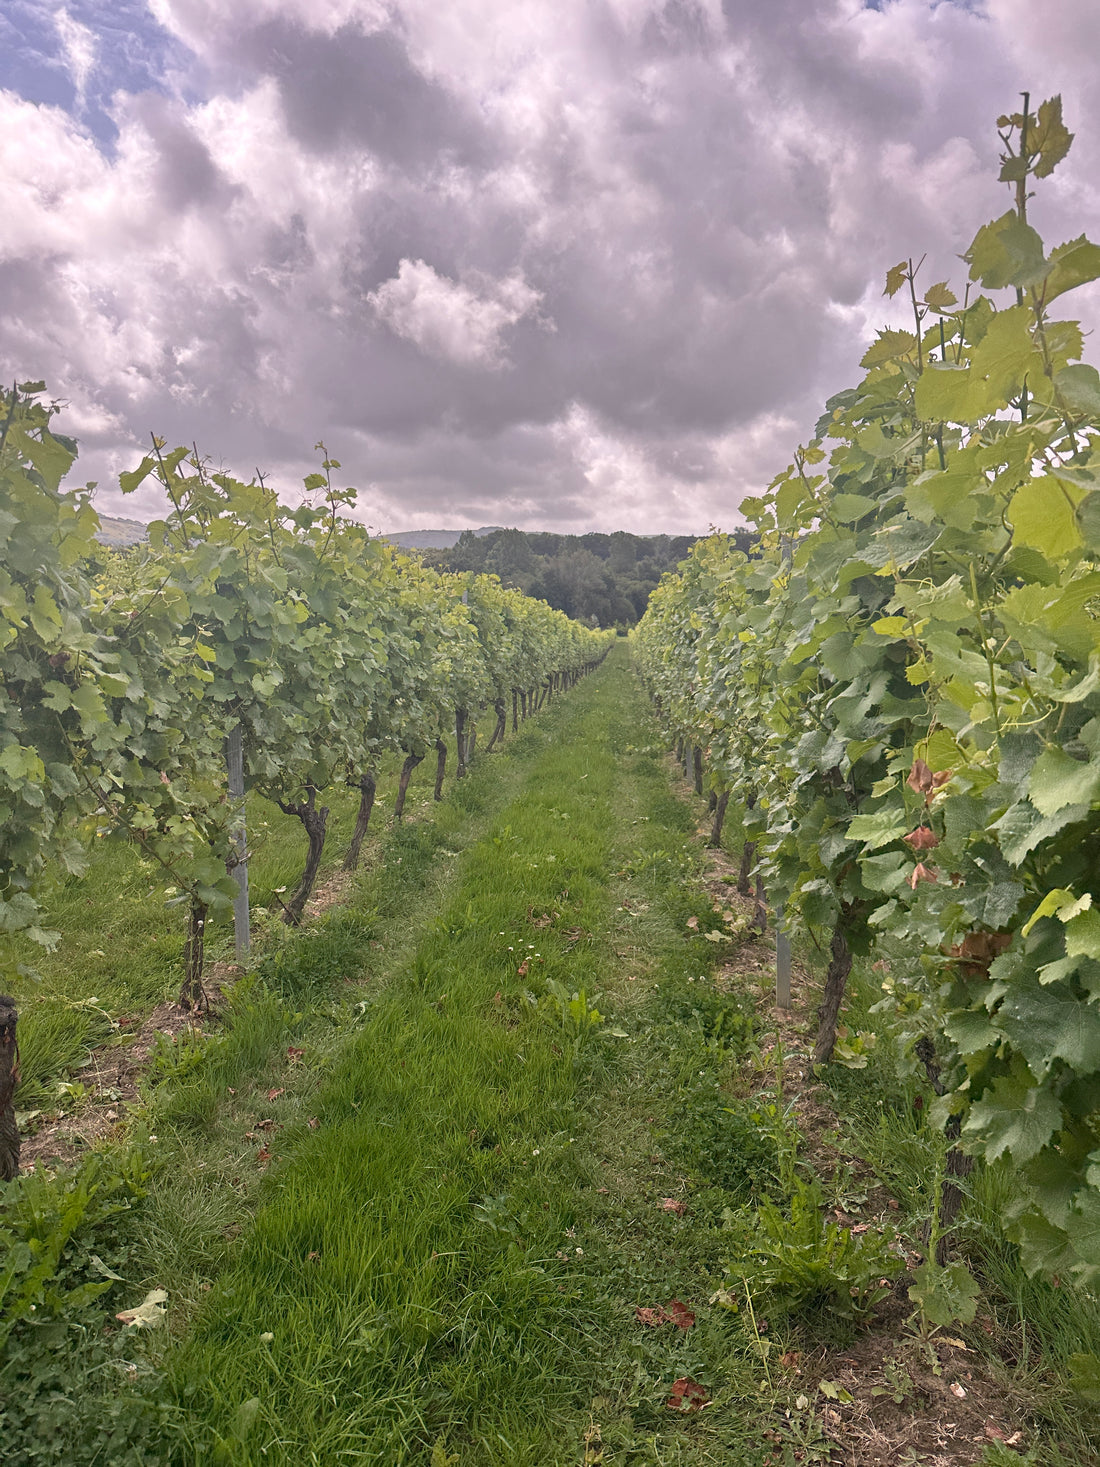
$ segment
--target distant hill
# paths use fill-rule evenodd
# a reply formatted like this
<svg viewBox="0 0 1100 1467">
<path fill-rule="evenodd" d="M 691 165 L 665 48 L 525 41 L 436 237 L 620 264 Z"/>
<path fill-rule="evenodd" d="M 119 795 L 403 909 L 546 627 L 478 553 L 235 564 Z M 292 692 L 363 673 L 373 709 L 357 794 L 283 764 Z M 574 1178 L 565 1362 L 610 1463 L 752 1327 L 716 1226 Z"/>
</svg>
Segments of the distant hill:
<svg viewBox="0 0 1100 1467">
<path fill-rule="evenodd" d="M 383 537 L 404 549 L 435 549 L 444 550 L 453 548 L 458 542 L 464 531 L 442 529 L 387 533 Z M 489 526 L 470 531 L 475 537 L 484 537 L 503 528 L 498 526 Z"/>
<path fill-rule="evenodd" d="M 100 529 L 97 537 L 101 543 L 113 548 L 125 548 L 138 543 L 146 538 L 147 528 L 145 524 L 131 519 L 100 515 Z"/>
<path fill-rule="evenodd" d="M 590 625 L 628 627 L 644 614 L 650 594 L 666 571 L 672 570 L 688 555 L 697 536 L 638 536 L 624 531 L 570 535 L 553 532 L 490 528 L 464 532 L 446 548 L 419 543 L 425 562 L 451 572 L 486 572 L 498 575 L 504 583 L 541 599 Z M 750 554 L 754 538 L 744 529 L 729 537 L 739 549 Z"/>
</svg>

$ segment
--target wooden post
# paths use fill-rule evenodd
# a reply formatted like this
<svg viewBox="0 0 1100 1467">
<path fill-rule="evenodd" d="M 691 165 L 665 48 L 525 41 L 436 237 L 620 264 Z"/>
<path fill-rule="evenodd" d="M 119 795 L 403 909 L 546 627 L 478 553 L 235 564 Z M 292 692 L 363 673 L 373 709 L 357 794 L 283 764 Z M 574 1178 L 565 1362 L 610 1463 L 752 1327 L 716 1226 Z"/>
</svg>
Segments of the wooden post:
<svg viewBox="0 0 1100 1467">
<path fill-rule="evenodd" d="M 233 821 L 233 835 L 237 859 L 230 873 L 236 882 L 238 890 L 234 903 L 235 948 L 238 958 L 247 957 L 250 946 L 250 924 L 243 754 L 243 740 L 242 725 L 238 722 L 228 736 L 226 743 L 226 761 L 229 800 L 235 805 Z"/>
</svg>

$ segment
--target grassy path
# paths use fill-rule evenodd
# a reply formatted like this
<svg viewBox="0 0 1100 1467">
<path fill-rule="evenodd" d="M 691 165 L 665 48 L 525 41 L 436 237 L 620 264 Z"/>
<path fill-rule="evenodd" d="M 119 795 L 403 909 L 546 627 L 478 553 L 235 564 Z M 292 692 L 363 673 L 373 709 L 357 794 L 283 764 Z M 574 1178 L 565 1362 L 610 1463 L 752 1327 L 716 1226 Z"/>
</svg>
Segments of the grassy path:
<svg viewBox="0 0 1100 1467">
<path fill-rule="evenodd" d="M 692 899 L 683 884 L 693 865 L 689 811 L 671 795 L 659 749 L 634 747 L 646 715 L 622 654 L 558 706 L 510 768 L 507 799 L 455 864 L 434 905 L 428 896 L 416 935 L 363 991 L 367 1022 L 337 1053 L 312 1104 L 317 1126 L 285 1137 L 258 1209 L 169 1365 L 189 1419 L 181 1461 L 211 1450 L 225 1462 L 546 1464 L 601 1460 L 599 1442 L 618 1437 L 636 1461 L 710 1461 L 707 1431 L 667 1410 L 673 1381 L 744 1347 L 721 1327 L 640 1340 L 634 1309 L 698 1289 L 700 1259 L 666 1193 L 683 1194 L 675 1164 L 651 1155 L 654 1115 L 697 1057 L 690 1039 L 653 1083 L 655 1002 L 683 1010 L 708 944 L 683 940 Z M 640 1038 L 650 1042 L 641 1064 L 632 1056 Z M 709 1077 L 708 1109 L 714 1111 L 716 1078 Z"/>
</svg>

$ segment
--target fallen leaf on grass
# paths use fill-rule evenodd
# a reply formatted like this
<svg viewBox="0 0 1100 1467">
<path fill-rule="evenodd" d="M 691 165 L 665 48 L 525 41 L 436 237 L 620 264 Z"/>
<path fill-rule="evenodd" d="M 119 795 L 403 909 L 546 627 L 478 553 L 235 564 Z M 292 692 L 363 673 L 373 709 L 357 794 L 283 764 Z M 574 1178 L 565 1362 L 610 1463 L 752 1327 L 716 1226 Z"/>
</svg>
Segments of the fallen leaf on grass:
<svg viewBox="0 0 1100 1467">
<path fill-rule="evenodd" d="M 666 1408 L 682 1411 L 699 1410 L 709 1402 L 709 1397 L 705 1388 L 689 1378 L 685 1377 L 674 1381 Z"/>
<path fill-rule="evenodd" d="M 270 1150 L 264 1145 L 257 1154 L 257 1160 L 265 1167 L 269 1164 L 272 1158 Z"/>
<path fill-rule="evenodd" d="M 286 1051 L 287 1060 L 291 1064 L 297 1064 L 301 1059 L 305 1052 L 303 1048 L 298 1048 L 291 1046 Z"/>
<path fill-rule="evenodd" d="M 637 1307 L 635 1311 L 636 1321 L 648 1327 L 655 1327 L 665 1322 L 667 1317 L 662 1309 L 653 1307 Z"/>
<path fill-rule="evenodd" d="M 662 1199 L 660 1205 L 662 1210 L 676 1214 L 678 1216 L 682 1216 L 686 1213 L 687 1207 L 685 1202 L 678 1199 L 666 1197 Z"/>
<path fill-rule="evenodd" d="M 319 1121 L 317 1117 L 310 1117 L 308 1123 L 309 1129 L 316 1130 L 319 1125 Z"/>
<path fill-rule="evenodd" d="M 679 1328 L 686 1330 L 694 1326 L 696 1317 L 694 1313 L 678 1299 L 672 1299 L 667 1306 L 668 1319 Z"/>
<path fill-rule="evenodd" d="M 270 1103 L 285 1094 L 285 1088 L 272 1088 L 268 1090 L 267 1098 Z"/>
<path fill-rule="evenodd" d="M 697 916 L 691 916 L 687 921 L 687 927 L 693 931 L 697 931 L 699 926 L 699 920 Z"/>
<path fill-rule="evenodd" d="M 694 1327 L 696 1315 L 678 1299 L 674 1299 L 665 1307 L 635 1307 L 635 1317 L 638 1322 L 648 1327 L 655 1327 L 668 1323 L 685 1330 Z"/>
<path fill-rule="evenodd" d="M 167 1291 L 158 1288 L 149 1292 L 141 1304 L 133 1309 L 121 1311 L 114 1317 L 125 1325 L 140 1328 L 149 1328 L 154 1327 L 162 1322 L 165 1312 L 164 1306 L 168 1298 Z"/>
</svg>

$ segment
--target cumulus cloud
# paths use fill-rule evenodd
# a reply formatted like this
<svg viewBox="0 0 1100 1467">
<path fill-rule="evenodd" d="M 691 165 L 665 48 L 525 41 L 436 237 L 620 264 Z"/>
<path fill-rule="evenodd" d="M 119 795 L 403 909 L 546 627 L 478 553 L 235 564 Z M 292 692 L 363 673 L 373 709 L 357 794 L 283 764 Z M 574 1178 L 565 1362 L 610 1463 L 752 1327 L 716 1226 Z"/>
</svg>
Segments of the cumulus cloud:
<svg viewBox="0 0 1100 1467">
<path fill-rule="evenodd" d="M 542 0 L 507 6 L 480 0 L 134 0 L 69 0 L 63 12 L 41 0 L 13 0 L 0 16 L 0 119 L 11 146 L 0 179 L 0 337 L 8 376 L 42 377 L 72 405 L 85 475 L 99 479 L 106 512 L 153 512 L 151 499 L 124 500 L 108 486 L 156 431 L 247 475 L 257 465 L 288 491 L 312 467 L 308 446 L 322 436 L 361 490 L 361 514 L 388 527 L 488 523 L 684 531 L 734 521 L 739 498 L 765 484 L 812 429 L 824 398 L 853 379 L 867 335 L 897 313 L 881 294 L 884 271 L 902 257 L 926 255 L 927 280 L 961 277 L 959 258 L 979 224 L 1006 208 L 993 121 L 1027 86 L 1035 99 L 1060 90 L 1077 140 L 1067 163 L 1040 190 L 1031 215 L 1050 243 L 1100 227 L 1100 77 L 1093 60 L 1100 18 L 1092 0 L 1064 0 L 1049 14 L 1014 0 Z M 1091 326 L 1100 309 L 1091 289 L 1077 306 Z"/>
<path fill-rule="evenodd" d="M 457 364 L 495 368 L 505 364 L 503 332 L 536 308 L 542 296 L 515 273 L 500 281 L 483 280 L 477 290 L 442 276 L 422 260 L 401 259 L 396 276 L 366 296 L 378 315 L 397 336 L 403 337 L 428 354 Z"/>
</svg>

